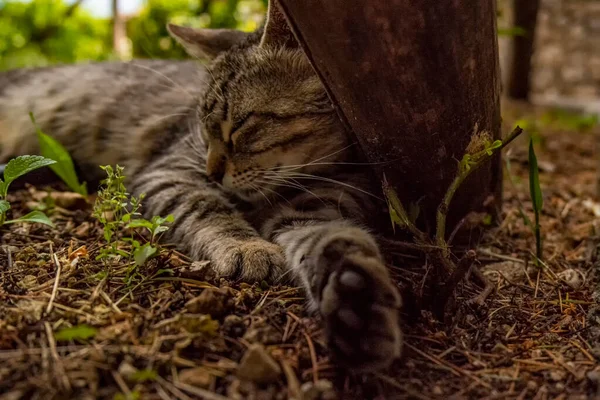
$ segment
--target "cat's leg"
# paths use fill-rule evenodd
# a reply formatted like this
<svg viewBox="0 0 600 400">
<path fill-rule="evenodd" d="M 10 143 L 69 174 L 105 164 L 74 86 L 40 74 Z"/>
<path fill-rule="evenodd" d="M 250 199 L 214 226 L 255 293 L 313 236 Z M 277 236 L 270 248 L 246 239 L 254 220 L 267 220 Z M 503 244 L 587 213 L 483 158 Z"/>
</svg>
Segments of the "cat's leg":
<svg viewBox="0 0 600 400">
<path fill-rule="evenodd" d="M 389 275 L 375 240 L 367 231 L 344 220 L 311 219 L 306 214 L 298 213 L 296 219 L 291 211 L 279 223 L 268 228 L 268 237 L 284 248 L 288 264 L 293 270 L 297 278 L 305 288 L 313 306 L 323 317 L 330 347 L 337 360 L 356 371 L 365 371 L 371 368 L 387 367 L 401 353 L 402 337 L 398 314 L 401 303 L 399 294 Z"/>
<path fill-rule="evenodd" d="M 218 275 L 248 281 L 270 280 L 281 275 L 285 264 L 285 258 L 280 246 L 264 240 L 233 206 L 218 188 L 210 184 L 198 163 L 193 160 L 189 161 L 181 153 L 164 157 L 156 163 L 145 168 L 143 172 L 135 174 L 130 186 L 133 193 L 137 195 L 144 193 L 143 210 L 145 217 L 174 215 L 175 219 L 169 230 L 165 239 L 169 242 L 178 245 L 179 249 L 196 260 L 209 260 L 212 267 Z"/>
</svg>

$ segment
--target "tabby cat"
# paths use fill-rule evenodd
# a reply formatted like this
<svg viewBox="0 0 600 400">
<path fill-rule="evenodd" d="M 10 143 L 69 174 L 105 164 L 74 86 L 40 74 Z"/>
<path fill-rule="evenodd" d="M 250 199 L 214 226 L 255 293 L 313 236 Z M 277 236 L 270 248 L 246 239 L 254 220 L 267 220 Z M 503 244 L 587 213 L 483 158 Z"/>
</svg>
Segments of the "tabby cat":
<svg viewBox="0 0 600 400">
<path fill-rule="evenodd" d="M 356 163 L 355 148 L 340 121 L 321 82 L 291 34 L 277 4 L 270 4 L 266 25 L 252 34 L 229 30 L 201 30 L 169 25 L 170 34 L 194 56 L 212 60 L 205 68 L 194 61 L 135 61 L 127 63 L 104 63 L 11 71 L 0 74 L 0 163 L 18 154 L 32 154 L 39 150 L 28 112 L 33 112 L 40 127 L 66 145 L 88 182 L 101 177 L 98 165 L 124 165 L 130 191 L 136 195 L 146 193 L 144 212 L 146 216 L 174 214 L 175 220 L 167 239 L 195 259 L 207 259 L 219 275 L 246 281 L 269 280 L 276 283 L 291 278 L 305 288 L 311 308 L 323 317 L 332 355 L 343 365 L 357 371 L 388 366 L 400 353 L 402 339 L 398 318 L 400 297 L 389 276 L 374 237 L 365 226 L 380 207 L 372 197 L 371 178 L 364 165 Z"/>
</svg>

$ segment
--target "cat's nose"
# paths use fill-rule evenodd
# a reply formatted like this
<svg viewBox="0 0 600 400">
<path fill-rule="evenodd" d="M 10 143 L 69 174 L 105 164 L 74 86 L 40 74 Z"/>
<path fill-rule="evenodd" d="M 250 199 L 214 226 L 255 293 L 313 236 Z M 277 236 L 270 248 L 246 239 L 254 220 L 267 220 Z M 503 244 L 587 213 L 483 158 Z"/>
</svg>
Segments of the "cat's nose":
<svg viewBox="0 0 600 400">
<path fill-rule="evenodd" d="M 224 176 L 224 170 L 219 168 L 212 171 L 207 171 L 208 173 L 208 178 L 213 181 L 221 184 Z"/>
<path fill-rule="evenodd" d="M 207 154 L 206 172 L 209 179 L 216 182 L 221 183 L 223 179 L 225 172 L 225 164 L 226 160 L 223 155 L 209 149 L 208 156 Z"/>
</svg>

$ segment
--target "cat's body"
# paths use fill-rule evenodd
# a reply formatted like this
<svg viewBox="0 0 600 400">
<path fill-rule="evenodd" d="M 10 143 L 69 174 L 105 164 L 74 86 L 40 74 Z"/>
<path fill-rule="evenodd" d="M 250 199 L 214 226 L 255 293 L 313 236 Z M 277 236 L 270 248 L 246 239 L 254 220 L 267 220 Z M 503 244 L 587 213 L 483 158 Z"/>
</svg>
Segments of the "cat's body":
<svg viewBox="0 0 600 400">
<path fill-rule="evenodd" d="M 365 165 L 356 165 L 355 150 L 332 107 L 319 80 L 301 50 L 289 46 L 290 36 L 281 35 L 280 15 L 272 4 L 265 35 L 223 31 L 207 33 L 171 26 L 172 32 L 192 53 L 217 56 L 206 70 L 194 63 L 158 61 L 86 65 L 0 73 L 0 163 L 13 155 L 36 153 L 37 143 L 29 112 L 33 112 L 40 127 L 61 141 L 86 173 L 85 179 L 98 179 L 99 165 L 118 164 L 124 166 L 132 194 L 145 193 L 144 212 L 147 216 L 172 214 L 176 217 L 168 238 L 194 259 L 208 259 L 217 273 L 234 279 L 282 281 L 294 280 L 305 288 L 312 307 L 323 316 L 333 352 L 344 364 L 357 370 L 386 365 L 399 354 L 401 341 L 398 319 L 399 295 L 391 282 L 376 242 L 366 228 L 381 205 L 373 197 L 372 181 Z"/>
<path fill-rule="evenodd" d="M 106 63 L 11 71 L 0 74 L 0 159 L 6 160 L 13 155 L 37 153 L 37 139 L 29 113 L 33 112 L 38 124 L 67 147 L 80 165 L 86 180 L 95 180 L 103 174 L 98 165 L 123 165 L 130 174 L 135 175 L 137 170 L 176 141 L 176 136 L 189 131 L 189 123 L 195 121 L 197 102 L 204 90 L 208 74 L 192 61 L 183 62 L 137 60 L 130 63 Z M 190 79 L 197 83 L 189 85 Z"/>
</svg>

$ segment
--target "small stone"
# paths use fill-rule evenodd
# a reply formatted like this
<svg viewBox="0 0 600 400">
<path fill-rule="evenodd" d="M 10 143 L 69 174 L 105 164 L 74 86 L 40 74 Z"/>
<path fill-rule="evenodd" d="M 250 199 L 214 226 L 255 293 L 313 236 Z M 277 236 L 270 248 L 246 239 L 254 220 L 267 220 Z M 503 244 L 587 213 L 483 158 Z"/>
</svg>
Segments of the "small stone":
<svg viewBox="0 0 600 400">
<path fill-rule="evenodd" d="M 301 391 L 303 395 L 303 400 L 334 400 L 338 398 L 337 394 L 334 389 L 333 385 L 330 381 L 326 380 L 319 380 L 316 382 L 307 382 L 301 385 Z"/>
<path fill-rule="evenodd" d="M 600 388 L 600 367 L 598 367 L 593 370 L 587 372 L 586 377 L 595 385 L 599 388 Z"/>
<path fill-rule="evenodd" d="M 90 205 L 85 197 L 79 194 L 70 192 L 51 192 L 50 196 L 54 201 L 56 206 L 64 209 L 71 210 L 79 210 L 88 208 Z"/>
<path fill-rule="evenodd" d="M 89 236 L 92 226 L 89 222 L 84 222 L 77 227 L 76 227 L 74 231 L 73 230 L 73 235 L 79 238 L 85 238 Z"/>
<path fill-rule="evenodd" d="M 209 289 L 204 289 L 200 295 L 190 300 L 186 303 L 186 307 L 189 312 L 196 314 L 206 314 L 210 315 L 214 318 L 218 318 L 222 316 L 226 313 L 226 306 L 227 298 L 224 294 L 217 290 Z"/>
<path fill-rule="evenodd" d="M 237 338 L 242 336 L 246 331 L 246 326 L 242 317 L 234 315 L 228 315 L 224 320 L 222 326 L 222 330 L 225 335 L 232 338 Z"/>
<path fill-rule="evenodd" d="M 552 370 L 554 371 L 550 371 L 549 376 L 550 379 L 555 382 L 561 381 L 565 379 L 566 377 L 566 372 L 561 370 Z"/>
<path fill-rule="evenodd" d="M 199 367 L 181 370 L 179 373 L 179 381 L 186 384 L 202 388 L 208 388 L 212 381 L 212 376 L 205 368 Z"/>
<path fill-rule="evenodd" d="M 139 370 L 132 365 L 132 364 L 127 361 L 122 361 L 118 368 L 118 370 L 119 374 L 123 376 L 125 379 L 130 380 L 138 371 Z"/>
<path fill-rule="evenodd" d="M 557 274 L 558 277 L 570 287 L 576 290 L 580 288 L 584 283 L 584 275 L 579 271 L 573 268 L 569 268 Z"/>
<path fill-rule="evenodd" d="M 439 396 L 443 395 L 444 394 L 442 389 L 441 388 L 441 387 L 436 385 L 436 386 L 433 387 L 432 392 L 434 395 Z"/>
<path fill-rule="evenodd" d="M 534 359 L 538 359 L 542 357 L 542 350 L 539 349 L 535 349 L 531 351 L 531 358 Z"/>
<path fill-rule="evenodd" d="M 279 377 L 281 373 L 281 369 L 279 365 L 270 355 L 267 351 L 264 346 L 257 344 L 250 346 L 243 356 L 237 371 L 237 376 L 242 379 L 258 383 L 268 383 L 276 381 Z"/>
<path fill-rule="evenodd" d="M 531 380 L 527 382 L 527 389 L 532 392 L 533 392 L 537 391 L 538 387 L 538 386 L 537 382 Z"/>
<path fill-rule="evenodd" d="M 245 340 L 251 343 L 260 343 L 264 345 L 279 344 L 282 340 L 282 333 L 278 330 L 269 324 L 263 319 L 255 319 L 245 333 L 243 337 Z"/>
<path fill-rule="evenodd" d="M 210 267 L 210 261 L 196 261 L 187 267 L 182 267 L 180 270 L 180 275 L 185 278 L 189 278 L 199 280 L 210 281 L 214 281 L 216 278 L 216 274 L 214 270 Z"/>
<path fill-rule="evenodd" d="M 523 264 L 511 261 L 500 262 L 491 264 L 484 266 L 481 270 L 485 276 L 493 282 L 497 282 L 506 279 L 512 283 L 520 283 L 524 281 L 526 277 L 525 272 L 525 267 Z"/>
</svg>

